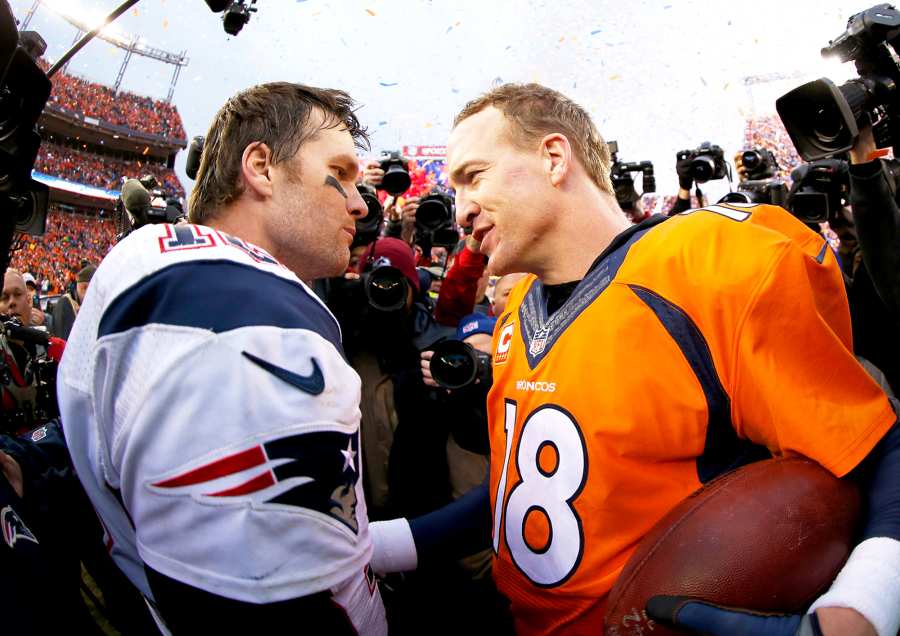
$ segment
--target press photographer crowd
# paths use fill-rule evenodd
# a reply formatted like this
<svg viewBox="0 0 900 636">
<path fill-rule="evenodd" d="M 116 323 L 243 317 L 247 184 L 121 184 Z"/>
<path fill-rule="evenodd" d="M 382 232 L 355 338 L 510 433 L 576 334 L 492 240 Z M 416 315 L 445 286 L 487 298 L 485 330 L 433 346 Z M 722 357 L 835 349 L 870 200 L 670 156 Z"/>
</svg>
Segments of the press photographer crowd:
<svg viewBox="0 0 900 636">
<path fill-rule="evenodd" d="M 445 158 L 423 160 L 395 150 L 373 152 L 353 94 L 285 82 L 262 83 L 234 94 L 190 145 L 176 106 L 61 72 L 71 53 L 50 64 L 40 35 L 18 28 L 6 0 L 0 8 L 0 251 L 5 272 L 0 300 L 0 580 L 3 634 L 460 634 L 899 634 L 900 624 L 900 432 L 893 398 L 900 385 L 900 177 L 899 10 L 882 4 L 857 14 L 822 53 L 855 63 L 859 76 L 839 86 L 824 78 L 798 87 L 776 100 L 777 115 L 749 118 L 742 148 L 721 147 L 698 126 L 695 148 L 671 148 L 671 165 L 655 165 L 625 139 L 605 140 L 578 103 L 539 84 L 502 84 L 467 104 L 453 122 Z M 820 561 L 810 542 L 840 525 L 817 517 L 744 532 L 746 573 L 714 586 L 722 594 L 703 597 L 684 572 L 654 589 L 640 585 L 641 569 L 663 542 L 680 508 L 748 466 L 802 457 L 835 484 L 852 484 L 852 522 Z M 206 2 L 233 36 L 250 20 L 256 2 Z M 175 153 L 186 146 L 190 197 L 173 170 Z M 657 175 L 677 175 L 678 192 L 657 192 Z M 800 562 L 778 552 L 778 533 L 788 534 Z M 711 202 L 702 190 L 722 179 L 729 193 Z M 754 559 L 765 547 L 771 537 L 771 559 Z M 96 120 L 82 139 L 77 124 Z"/>
</svg>

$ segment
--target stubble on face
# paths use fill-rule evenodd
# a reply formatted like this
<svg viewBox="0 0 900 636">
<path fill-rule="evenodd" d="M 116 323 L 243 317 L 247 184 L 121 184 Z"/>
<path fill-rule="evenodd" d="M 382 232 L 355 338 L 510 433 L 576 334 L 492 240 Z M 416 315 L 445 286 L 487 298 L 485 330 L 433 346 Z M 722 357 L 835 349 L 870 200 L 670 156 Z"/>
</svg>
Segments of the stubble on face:
<svg viewBox="0 0 900 636">
<path fill-rule="evenodd" d="M 346 130 L 326 128 L 305 143 L 293 158 L 283 163 L 276 181 L 275 209 L 270 225 L 273 244 L 278 246 L 278 254 L 272 254 L 301 278 L 308 281 L 318 278 L 336 276 L 344 272 L 350 257 L 348 236 L 343 228 L 353 225 L 353 219 L 347 211 L 348 192 L 335 177 L 329 173 L 332 168 L 328 159 L 336 154 L 349 152 L 355 156 L 352 139 Z"/>
</svg>

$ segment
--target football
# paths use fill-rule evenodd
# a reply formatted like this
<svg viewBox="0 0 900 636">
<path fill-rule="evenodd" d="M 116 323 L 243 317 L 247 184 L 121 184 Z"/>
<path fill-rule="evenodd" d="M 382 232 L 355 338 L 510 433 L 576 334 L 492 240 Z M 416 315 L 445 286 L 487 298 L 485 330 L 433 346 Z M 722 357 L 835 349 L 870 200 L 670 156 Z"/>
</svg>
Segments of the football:
<svg viewBox="0 0 900 636">
<path fill-rule="evenodd" d="M 838 479 L 815 462 L 800 457 L 759 461 L 726 474 L 708 483 L 674 508 L 649 531 L 627 563 L 609 595 L 604 630 L 607 636 L 650 634 L 658 636 L 681 633 L 654 623 L 643 611 L 648 599 L 658 594 L 691 596 L 721 605 L 777 613 L 800 613 L 828 588 L 851 552 L 860 512 L 860 494 L 854 484 Z"/>
</svg>

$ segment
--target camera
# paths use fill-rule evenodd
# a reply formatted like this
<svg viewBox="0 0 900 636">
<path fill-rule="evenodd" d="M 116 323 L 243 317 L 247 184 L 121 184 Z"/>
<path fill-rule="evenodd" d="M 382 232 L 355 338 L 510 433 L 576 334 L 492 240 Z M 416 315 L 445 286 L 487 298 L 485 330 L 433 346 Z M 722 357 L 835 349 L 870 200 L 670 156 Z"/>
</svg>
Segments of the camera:
<svg viewBox="0 0 900 636">
<path fill-rule="evenodd" d="M 691 150 L 683 150 L 677 153 L 677 161 L 690 160 L 690 172 L 692 180 L 696 183 L 705 183 L 711 180 L 718 180 L 726 177 L 728 173 L 727 165 L 724 158 L 724 152 L 722 148 L 704 141 L 698 148 Z"/>
<path fill-rule="evenodd" d="M 36 355 L 28 357 L 24 367 L 19 368 L 20 378 L 16 407 L 0 409 L 0 432 L 11 431 L 24 426 L 28 428 L 41 424 L 59 415 L 59 411 L 56 396 L 56 378 L 58 363 L 48 355 L 49 335 L 44 329 L 23 326 L 17 317 L 0 314 L 0 340 L 5 341 L 11 340 L 37 346 Z M 11 376 L 13 371 L 7 362 L 0 358 L 0 383 L 7 385 L 14 383 Z"/>
<path fill-rule="evenodd" d="M 848 163 L 838 159 L 821 159 L 798 167 L 790 174 L 794 184 L 788 197 L 787 207 L 794 216 L 805 223 L 815 224 L 834 219 L 841 207 L 847 204 L 850 187 Z"/>
<path fill-rule="evenodd" d="M 420 201 L 416 214 L 416 232 L 430 233 L 445 226 L 452 222 L 454 205 L 452 196 L 439 190 L 435 189 Z"/>
<path fill-rule="evenodd" d="M 406 305 L 410 285 L 403 273 L 398 268 L 391 266 L 388 259 L 381 257 L 372 262 L 362 276 L 362 282 L 366 297 L 370 306 L 382 312 L 391 312 L 399 310 Z"/>
<path fill-rule="evenodd" d="M 352 247 L 363 245 L 368 245 L 377 239 L 380 234 L 384 218 L 384 212 L 383 207 L 378 199 L 373 188 L 365 184 L 357 184 L 357 189 L 367 206 L 367 212 L 365 216 L 356 220 L 355 225 L 356 230 Z"/>
<path fill-rule="evenodd" d="M 787 184 L 782 180 L 767 179 L 769 180 L 748 180 L 739 184 L 738 191 L 749 194 L 749 202 L 760 204 L 769 204 L 783 207 L 787 204 L 788 189 Z"/>
<path fill-rule="evenodd" d="M 382 154 L 379 161 L 380 167 L 385 173 L 381 183 L 378 188 L 386 191 L 393 196 L 398 196 L 404 193 L 411 185 L 411 180 L 407 166 L 408 160 L 398 151 L 390 151 Z"/>
<path fill-rule="evenodd" d="M 425 251 L 435 246 L 449 248 L 455 246 L 459 240 L 459 233 L 454 222 L 455 207 L 454 198 L 451 194 L 436 187 L 421 200 L 416 211 L 416 243 Z"/>
<path fill-rule="evenodd" d="M 125 180 L 115 207 L 116 229 L 116 240 L 120 241 L 134 230 L 148 224 L 169 223 L 175 224 L 183 220 L 185 216 L 181 201 L 175 197 L 166 197 L 166 193 L 159 187 L 159 183 L 153 175 L 148 174 L 138 179 L 129 179 Z"/>
<path fill-rule="evenodd" d="M 743 150 L 741 154 L 741 160 L 746 176 L 746 181 L 757 181 L 772 178 L 776 173 L 779 167 L 777 161 L 772 153 L 768 150 L 764 148 L 755 148 Z"/>
<path fill-rule="evenodd" d="M 445 340 L 434 345 L 430 366 L 432 378 L 441 386 L 448 389 L 459 389 L 480 382 L 489 387 L 492 382 L 491 358 L 490 354 L 480 351 L 468 344 L 458 340 Z"/>
<path fill-rule="evenodd" d="M 823 57 L 837 56 L 842 62 L 854 61 L 859 77 L 837 86 L 827 78 L 821 78 L 794 89 L 776 100 L 776 109 L 799 154 L 808 161 L 830 157 L 851 150 L 858 136 L 860 128 L 872 123 L 874 139 L 877 147 L 893 146 L 895 154 L 900 154 L 900 125 L 897 100 L 897 85 L 900 80 L 900 63 L 896 51 L 900 43 L 900 13 L 891 4 L 880 4 L 852 16 L 848 21 L 847 30 L 821 50 Z"/>
<path fill-rule="evenodd" d="M 229 34 L 236 37 L 250 19 L 251 14 L 259 10 L 254 6 L 257 0 L 249 0 L 249 6 L 247 0 L 206 0 L 207 4 L 212 11 L 216 13 L 224 12 L 222 18 L 224 30 Z"/>
<path fill-rule="evenodd" d="M 609 141 L 608 145 L 612 162 L 610 175 L 618 204 L 624 210 L 632 209 L 635 203 L 645 193 L 656 192 L 654 168 L 650 161 L 632 162 L 622 162 L 618 160 L 618 145 L 616 141 Z M 642 173 L 642 191 L 640 195 L 636 192 L 632 173 L 638 172 Z"/>
<path fill-rule="evenodd" d="M 3 1 L 0 5 L 0 206 L 4 211 L 4 222 L 0 227 L 0 248 L 3 268 L 7 265 L 13 234 L 17 232 L 42 234 L 45 228 L 50 188 L 30 178 L 40 143 L 36 123 L 51 93 L 51 82 L 35 60 L 46 51 L 46 44 L 37 33 L 28 31 L 19 33 L 9 5 Z"/>
</svg>

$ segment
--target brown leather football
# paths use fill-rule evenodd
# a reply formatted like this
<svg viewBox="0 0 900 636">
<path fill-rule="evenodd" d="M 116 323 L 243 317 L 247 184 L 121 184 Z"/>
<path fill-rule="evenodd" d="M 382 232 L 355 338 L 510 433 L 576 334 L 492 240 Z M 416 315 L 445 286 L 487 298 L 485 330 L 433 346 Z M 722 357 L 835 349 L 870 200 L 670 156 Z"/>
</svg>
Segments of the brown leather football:
<svg viewBox="0 0 900 636">
<path fill-rule="evenodd" d="M 675 507 L 643 538 L 609 594 L 604 632 L 608 636 L 644 635 L 663 636 L 681 634 L 651 621 L 643 611 L 649 598 L 658 594 L 690 596 L 726 606 L 769 612 L 800 613 L 828 588 L 849 555 L 860 512 L 859 490 L 846 480 L 839 480 L 813 461 L 801 458 L 785 458 L 757 462 L 716 478 Z"/>
</svg>

